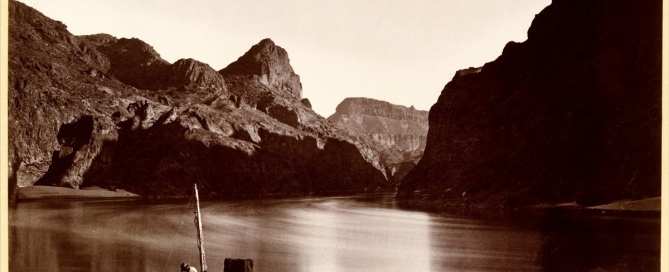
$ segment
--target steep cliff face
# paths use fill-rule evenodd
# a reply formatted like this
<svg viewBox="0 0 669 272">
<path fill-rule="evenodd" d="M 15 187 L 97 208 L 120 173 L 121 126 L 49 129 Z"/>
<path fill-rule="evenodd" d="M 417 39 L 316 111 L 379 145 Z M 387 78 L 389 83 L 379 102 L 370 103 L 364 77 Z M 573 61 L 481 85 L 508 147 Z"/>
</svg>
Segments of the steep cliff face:
<svg viewBox="0 0 669 272">
<path fill-rule="evenodd" d="M 429 115 L 430 128 L 424 155 L 421 161 L 403 180 L 398 195 L 399 200 L 407 205 L 497 207 L 519 207 L 543 203 L 577 202 L 588 206 L 624 198 L 640 198 L 660 195 L 661 93 L 661 1 L 592 1 L 556 0 L 535 18 L 528 32 L 528 40 L 522 43 L 509 42 L 498 59 L 484 66 L 460 71 L 444 89 Z"/>
<path fill-rule="evenodd" d="M 409 152 L 424 149 L 428 126 L 428 112 L 416 110 L 415 108 L 396 105 L 383 101 L 366 98 L 346 98 L 337 107 L 335 113 L 328 118 L 330 121 L 356 133 L 367 135 L 373 139 L 376 143 L 381 145 L 386 148 L 394 148 L 401 151 L 405 151 Z"/>
<path fill-rule="evenodd" d="M 379 171 L 366 162 L 355 145 L 337 138 L 323 137 L 302 131 L 276 121 L 271 117 L 250 107 L 236 108 L 232 105 L 216 108 L 207 105 L 197 104 L 182 108 L 172 108 L 150 101 L 135 105 L 132 117 L 118 123 L 118 142 L 104 142 L 103 148 L 108 147 L 114 151 L 109 167 L 100 167 L 101 171 L 90 171 L 83 177 L 86 184 L 107 187 L 121 187 L 143 195 L 160 195 L 187 194 L 195 181 L 204 193 L 212 196 L 237 197 L 246 195 L 352 193 L 379 190 L 387 187 L 387 183 Z M 104 154 L 93 159 L 93 166 L 106 166 Z"/>
<path fill-rule="evenodd" d="M 109 60 L 101 53 L 96 50 L 94 45 L 69 33 L 65 25 L 46 17 L 37 11 L 19 2 L 9 1 L 9 67 L 8 76 L 9 88 L 8 92 L 9 112 L 9 152 L 14 160 L 21 162 L 18 166 L 16 179 L 19 185 L 24 186 L 33 184 L 43 176 L 49 168 L 53 157 L 78 152 L 86 153 L 88 149 L 77 142 L 78 151 L 74 151 L 71 144 L 64 146 L 60 144 L 58 135 L 61 126 L 74 122 L 82 116 L 111 115 L 119 106 L 119 98 L 130 95 L 130 88 L 107 75 L 110 65 Z M 62 180 L 56 183 L 61 186 L 75 187 L 82 182 L 80 177 L 74 177 L 70 180 Z M 95 149 L 88 155 L 95 156 Z"/>
<path fill-rule="evenodd" d="M 35 184 L 73 187 L 96 185 L 109 188 L 125 188 L 144 195 L 170 195 L 187 194 L 195 181 L 205 195 L 230 197 L 259 194 L 302 194 L 351 193 L 390 188 L 378 165 L 378 158 L 370 149 L 313 112 L 295 91 L 300 81 L 289 66 L 273 67 L 289 63 L 285 51 L 277 56 L 282 58 L 261 67 L 267 76 L 259 76 L 258 84 L 231 94 L 223 76 L 206 64 L 190 59 L 183 59 L 171 64 L 163 60 L 152 47 L 137 39 L 120 39 L 104 34 L 77 37 L 69 33 L 64 25 L 19 2 L 10 1 L 9 78 L 10 132 L 10 167 L 17 170 L 17 182 L 21 187 Z M 252 106 L 241 99 L 246 95 L 243 91 L 264 94 Z M 290 75 L 284 79 L 276 71 L 290 71 Z M 243 82 L 245 76 L 240 75 L 237 82 Z M 257 77 L 247 77 L 251 83 Z"/>
<path fill-rule="evenodd" d="M 324 118 L 313 111 L 309 100 L 301 97 L 302 89 L 298 74 L 294 74 L 287 52 L 269 39 L 264 39 L 254 46 L 236 61 L 219 71 L 225 78 L 227 87 L 237 104 L 252 107 L 289 126 L 321 136 L 335 138 L 355 145 L 366 160 L 381 172 L 385 171 L 380 161 L 378 149 L 369 147 L 369 143 L 355 138 L 348 130 L 334 126 Z"/>
<path fill-rule="evenodd" d="M 415 108 L 396 105 L 383 101 L 366 98 L 346 98 L 337 106 L 336 112 L 327 119 L 344 129 L 359 135 L 361 141 L 365 142 L 380 153 L 381 162 L 385 169 L 388 176 L 397 183 L 409 171 L 411 165 L 415 165 L 422 155 L 425 145 L 428 128 L 428 112 L 416 110 Z"/>
</svg>

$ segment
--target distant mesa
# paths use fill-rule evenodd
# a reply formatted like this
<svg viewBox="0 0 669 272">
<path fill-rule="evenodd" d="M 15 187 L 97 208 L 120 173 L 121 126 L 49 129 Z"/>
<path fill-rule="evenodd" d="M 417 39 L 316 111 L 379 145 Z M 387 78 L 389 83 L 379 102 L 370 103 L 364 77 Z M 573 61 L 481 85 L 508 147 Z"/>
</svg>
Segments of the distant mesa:
<svg viewBox="0 0 669 272">
<path fill-rule="evenodd" d="M 337 107 L 335 113 L 327 119 L 342 128 L 358 134 L 361 140 L 365 142 L 379 152 L 383 164 L 387 175 L 397 184 L 406 173 L 420 160 L 425 146 L 428 127 L 428 112 L 416 110 L 413 106 L 409 108 L 404 106 L 396 105 L 383 101 L 367 98 L 345 98 Z"/>
</svg>

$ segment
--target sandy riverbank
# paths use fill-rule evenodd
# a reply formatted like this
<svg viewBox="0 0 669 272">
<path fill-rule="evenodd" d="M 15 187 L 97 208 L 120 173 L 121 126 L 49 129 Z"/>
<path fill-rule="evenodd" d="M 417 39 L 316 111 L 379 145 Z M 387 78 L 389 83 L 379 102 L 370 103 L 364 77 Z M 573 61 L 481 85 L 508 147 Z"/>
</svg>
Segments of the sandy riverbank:
<svg viewBox="0 0 669 272">
<path fill-rule="evenodd" d="M 593 209 L 614 210 L 623 210 L 646 211 L 661 211 L 661 197 L 654 197 L 638 200 L 624 200 L 618 201 L 608 204 L 591 207 L 589 208 Z"/>
<path fill-rule="evenodd" d="M 79 190 L 75 189 L 61 187 L 45 186 L 28 186 L 26 187 L 22 187 L 18 189 L 18 198 L 22 199 L 57 198 L 103 198 L 126 197 L 139 197 L 139 195 L 120 189 L 114 191 L 101 188 L 95 186 L 83 188 Z"/>
<path fill-rule="evenodd" d="M 579 205 L 575 202 L 564 203 L 558 204 L 542 204 L 528 207 L 533 209 L 556 208 L 578 209 L 597 210 L 626 211 L 661 211 L 662 206 L 661 201 L 661 197 L 654 197 L 637 200 L 628 200 L 630 199 L 616 201 L 611 203 L 596 206 L 586 207 Z"/>
</svg>

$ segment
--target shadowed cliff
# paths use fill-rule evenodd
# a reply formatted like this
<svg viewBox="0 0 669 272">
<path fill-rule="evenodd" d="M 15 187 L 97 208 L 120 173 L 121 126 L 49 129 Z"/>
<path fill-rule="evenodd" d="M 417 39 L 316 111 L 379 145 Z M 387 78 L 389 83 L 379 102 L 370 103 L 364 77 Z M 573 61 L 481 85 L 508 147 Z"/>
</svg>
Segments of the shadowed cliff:
<svg viewBox="0 0 669 272">
<path fill-rule="evenodd" d="M 660 195 L 661 95 L 661 45 L 662 1 L 590 1 L 556 0 L 535 18 L 528 32 L 528 40 L 522 43 L 509 42 L 499 58 L 479 68 L 460 70 L 443 90 L 437 102 L 430 110 L 427 144 L 422 161 L 403 179 L 397 198 L 408 206 L 522 207 L 542 203 L 577 202 L 584 205 L 593 205 L 626 198 L 635 199 Z"/>
</svg>

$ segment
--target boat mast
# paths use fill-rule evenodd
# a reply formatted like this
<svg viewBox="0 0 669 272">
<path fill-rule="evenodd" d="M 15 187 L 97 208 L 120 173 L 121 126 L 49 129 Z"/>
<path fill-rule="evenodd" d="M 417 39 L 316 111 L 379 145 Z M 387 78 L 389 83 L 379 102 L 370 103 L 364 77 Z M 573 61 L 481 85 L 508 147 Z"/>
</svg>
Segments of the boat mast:
<svg viewBox="0 0 669 272">
<path fill-rule="evenodd" d="M 206 262 L 205 257 L 205 253 L 203 241 L 203 235 L 201 219 L 201 215 L 199 202 L 199 198 L 198 193 L 197 186 L 195 183 L 195 187 L 196 205 L 197 209 L 195 219 L 196 229 L 197 227 L 198 245 L 200 256 L 201 272 L 206 272 L 207 270 Z"/>
</svg>

